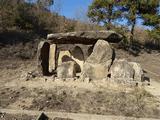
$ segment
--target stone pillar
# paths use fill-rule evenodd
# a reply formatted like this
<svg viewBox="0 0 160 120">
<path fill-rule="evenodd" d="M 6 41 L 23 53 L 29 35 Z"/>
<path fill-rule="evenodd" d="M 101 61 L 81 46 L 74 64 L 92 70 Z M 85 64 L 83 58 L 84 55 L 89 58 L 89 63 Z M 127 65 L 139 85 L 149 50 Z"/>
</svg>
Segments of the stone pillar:
<svg viewBox="0 0 160 120">
<path fill-rule="evenodd" d="M 56 44 L 51 44 L 50 47 L 49 60 L 49 72 L 51 72 L 51 73 L 55 70 L 56 66 L 55 63 L 56 65 L 55 59 L 56 61 Z"/>
<path fill-rule="evenodd" d="M 39 74 L 42 75 L 46 75 L 50 72 L 48 70 L 49 62 L 49 50 L 50 44 L 49 43 L 45 41 L 41 41 L 38 46 L 37 55 L 37 62 L 38 66 L 37 64 Z"/>
<path fill-rule="evenodd" d="M 103 40 L 98 40 L 93 49 L 93 51 L 89 57 L 87 59 L 84 64 L 82 75 L 82 78 L 89 78 L 93 80 L 95 79 L 96 80 L 100 80 L 104 78 L 106 78 L 109 73 L 109 70 L 112 63 L 114 59 L 113 58 L 113 50 L 109 43 L 107 41 Z"/>
</svg>

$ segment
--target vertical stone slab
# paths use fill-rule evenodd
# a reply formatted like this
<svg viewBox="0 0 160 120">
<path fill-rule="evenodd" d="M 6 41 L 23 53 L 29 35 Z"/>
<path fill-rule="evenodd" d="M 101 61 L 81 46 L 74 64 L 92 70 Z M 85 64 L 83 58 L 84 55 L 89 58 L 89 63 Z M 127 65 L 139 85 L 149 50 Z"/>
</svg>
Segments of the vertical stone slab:
<svg viewBox="0 0 160 120">
<path fill-rule="evenodd" d="M 85 62 L 83 67 L 82 78 L 89 78 L 93 80 L 99 80 L 107 77 L 108 73 L 109 75 L 109 70 L 112 63 L 114 59 L 113 56 L 113 50 L 109 43 L 107 41 L 103 40 L 98 40 L 93 49 L 93 51 L 90 56 L 89 56 Z"/>
<path fill-rule="evenodd" d="M 37 65 L 39 74 L 43 75 L 43 71 L 42 68 L 43 70 L 42 65 L 41 52 L 41 50 L 44 44 L 44 41 L 42 41 L 38 44 L 37 55 Z"/>
<path fill-rule="evenodd" d="M 50 72 L 48 70 L 49 62 L 49 47 L 50 47 L 49 43 L 45 41 L 41 41 L 38 46 L 37 55 L 37 63 L 38 71 L 40 75 L 46 75 Z"/>
<path fill-rule="evenodd" d="M 55 63 L 56 65 L 55 59 L 56 61 L 56 44 L 51 44 L 50 47 L 49 60 L 49 72 L 53 72 L 55 70 L 56 66 Z"/>
</svg>

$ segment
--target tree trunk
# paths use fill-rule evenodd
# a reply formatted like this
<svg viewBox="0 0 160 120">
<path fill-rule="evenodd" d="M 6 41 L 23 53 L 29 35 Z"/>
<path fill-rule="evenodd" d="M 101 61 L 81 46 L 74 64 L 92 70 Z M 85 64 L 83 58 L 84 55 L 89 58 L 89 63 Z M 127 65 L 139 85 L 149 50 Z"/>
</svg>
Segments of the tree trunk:
<svg viewBox="0 0 160 120">
<path fill-rule="evenodd" d="M 133 52 L 132 51 L 133 44 L 134 40 L 134 30 L 136 23 L 136 17 L 132 22 L 132 24 L 130 33 L 130 37 L 129 40 L 130 38 L 129 45 L 129 53 Z"/>
<path fill-rule="evenodd" d="M 134 30 L 136 23 L 136 19 L 134 19 L 132 23 L 132 25 L 130 35 L 130 43 L 132 43 L 134 39 Z"/>
<path fill-rule="evenodd" d="M 113 5 L 111 4 L 110 3 L 109 8 L 108 12 L 109 10 L 108 22 L 107 26 L 107 30 L 110 30 L 111 29 L 111 25 L 112 13 Z"/>
<path fill-rule="evenodd" d="M 111 30 L 111 19 L 109 19 L 108 22 L 107 26 L 107 30 Z"/>
</svg>

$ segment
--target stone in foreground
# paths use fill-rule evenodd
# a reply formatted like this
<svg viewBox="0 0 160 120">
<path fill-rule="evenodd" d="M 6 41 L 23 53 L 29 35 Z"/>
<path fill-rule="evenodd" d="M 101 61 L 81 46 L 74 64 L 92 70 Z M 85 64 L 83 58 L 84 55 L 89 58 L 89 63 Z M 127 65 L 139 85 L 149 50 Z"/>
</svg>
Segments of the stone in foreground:
<svg viewBox="0 0 160 120">
<path fill-rule="evenodd" d="M 42 113 L 37 117 L 37 119 L 35 120 L 49 120 L 49 118 L 46 114 Z"/>
</svg>

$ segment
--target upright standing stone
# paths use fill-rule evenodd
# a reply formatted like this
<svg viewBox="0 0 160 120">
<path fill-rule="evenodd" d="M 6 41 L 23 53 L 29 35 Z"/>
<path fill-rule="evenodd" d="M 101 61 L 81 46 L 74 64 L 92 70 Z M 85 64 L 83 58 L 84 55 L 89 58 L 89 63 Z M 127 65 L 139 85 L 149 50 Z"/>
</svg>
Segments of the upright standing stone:
<svg viewBox="0 0 160 120">
<path fill-rule="evenodd" d="M 55 66 L 56 62 L 55 63 L 56 57 L 56 44 L 51 44 L 50 47 L 49 60 L 49 72 L 53 72 L 55 70 Z"/>
<path fill-rule="evenodd" d="M 39 74 L 43 75 L 47 75 L 49 72 L 49 52 L 50 44 L 49 43 L 45 41 L 41 41 L 38 46 L 37 55 L 38 70 Z"/>
<path fill-rule="evenodd" d="M 109 70 L 114 58 L 112 57 L 114 57 L 113 50 L 107 41 L 102 40 L 98 40 L 94 47 L 92 54 L 90 55 L 84 64 L 83 72 L 82 74 L 84 78 L 89 77 L 91 79 L 102 79 L 106 77 L 107 77 L 108 73 Z"/>
<path fill-rule="evenodd" d="M 113 57 L 113 50 L 108 42 L 104 40 L 98 40 L 93 49 L 93 50 L 92 54 L 88 57 L 87 62 L 96 64 L 103 63 L 107 61 L 112 59 Z"/>
</svg>

